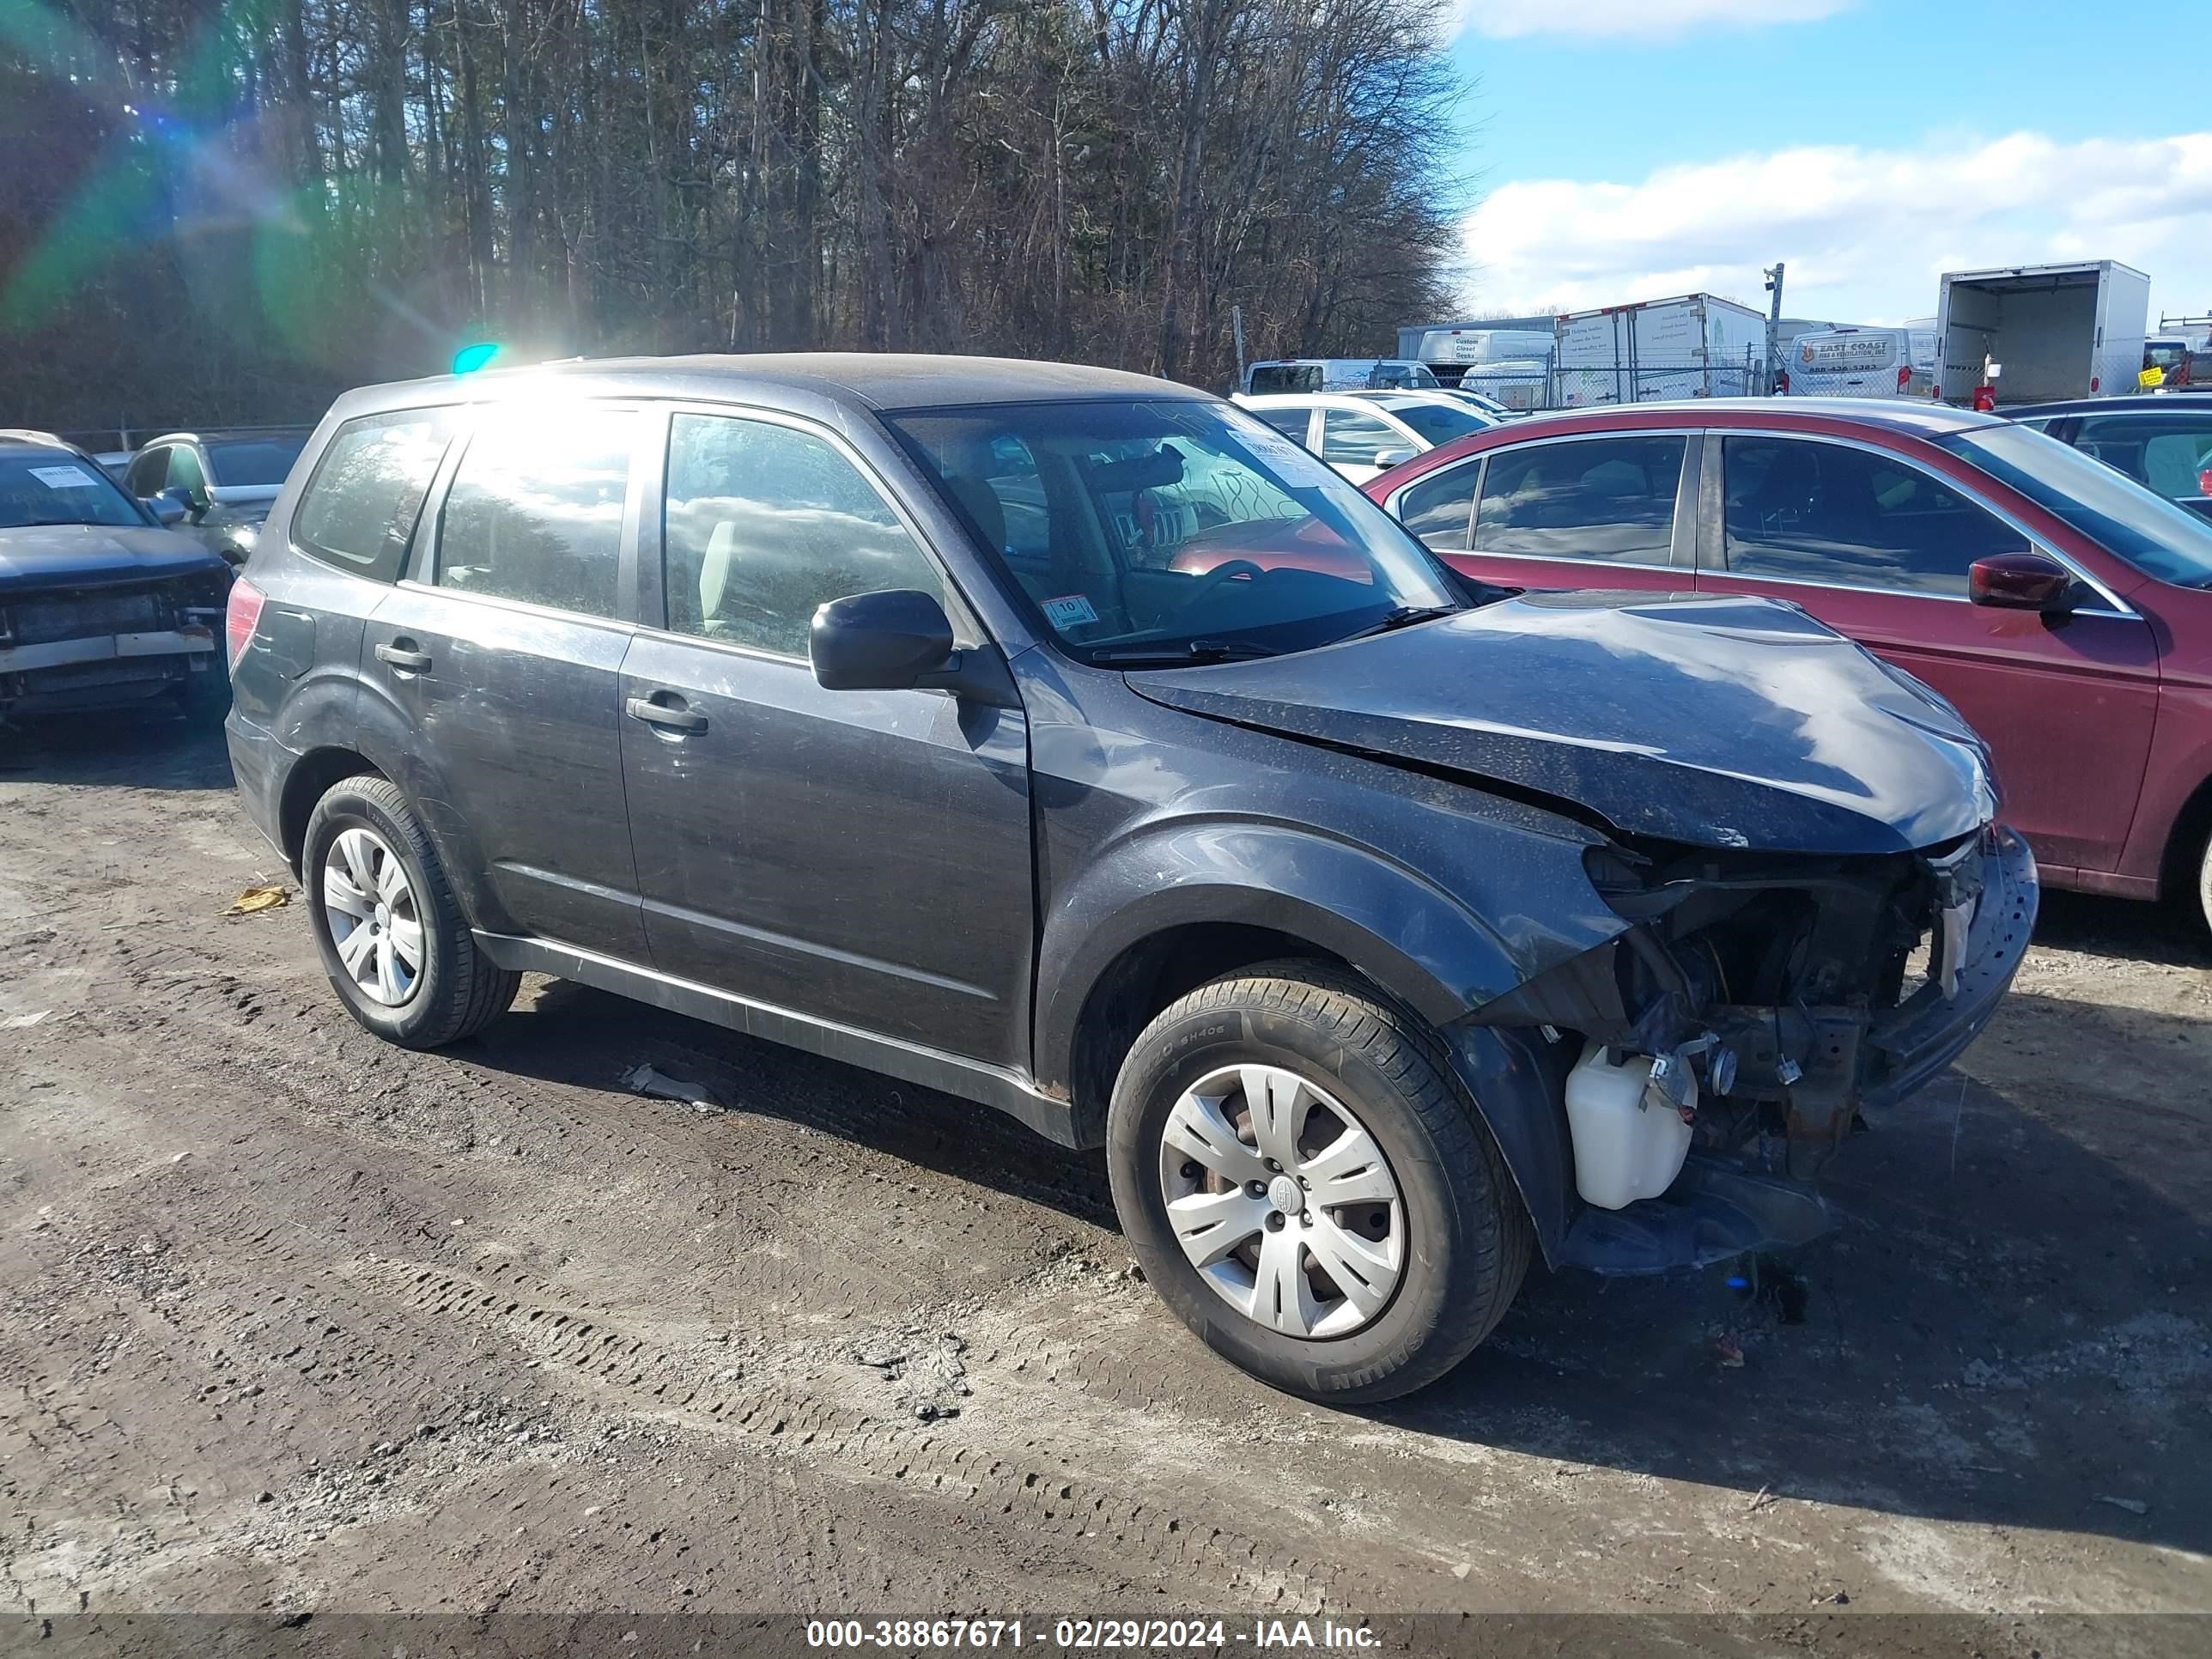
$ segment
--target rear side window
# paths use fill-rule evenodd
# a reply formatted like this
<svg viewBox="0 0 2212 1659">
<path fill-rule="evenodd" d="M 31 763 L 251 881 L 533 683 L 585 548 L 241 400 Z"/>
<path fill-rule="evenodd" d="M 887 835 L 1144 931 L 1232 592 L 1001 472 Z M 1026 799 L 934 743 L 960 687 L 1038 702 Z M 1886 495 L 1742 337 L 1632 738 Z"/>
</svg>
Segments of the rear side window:
<svg viewBox="0 0 2212 1659">
<path fill-rule="evenodd" d="M 1686 439 L 1679 434 L 1559 441 L 1495 453 L 1488 459 L 1475 520 L 1474 549 L 1490 554 L 1663 565 L 1671 560 L 1673 524 Z"/>
<path fill-rule="evenodd" d="M 1474 497 L 1482 464 L 1479 459 L 1428 475 L 1407 489 L 1398 499 L 1398 513 L 1408 529 L 1431 548 L 1444 552 L 1464 551 L 1468 548 Z"/>
<path fill-rule="evenodd" d="M 1308 407 L 1287 407 L 1276 406 L 1253 409 L 1249 411 L 1270 427 L 1302 447 L 1306 447 L 1311 411 Z"/>
<path fill-rule="evenodd" d="M 1930 475 L 1894 458 L 1844 446 L 1789 438 L 1729 437 L 1723 442 L 1727 569 L 1733 574 L 1962 596 L 1967 592 L 1969 567 L 1978 558 L 2027 546 L 2024 535 Z"/>
<path fill-rule="evenodd" d="M 799 659 L 807 658 L 812 614 L 825 601 L 892 588 L 921 590 L 952 606 L 937 569 L 877 491 L 845 456 L 823 438 L 778 424 L 753 419 L 677 413 L 671 421 L 664 519 L 665 579 L 669 627 L 676 631 Z M 1029 486 L 1036 473 L 1024 448 L 1017 465 L 1009 448 L 995 446 L 975 464 L 1001 469 L 1000 478 L 975 477 L 961 502 L 994 547 L 1037 533 L 1044 506 Z"/>
<path fill-rule="evenodd" d="M 1257 366 L 1250 369 L 1249 392 L 1254 395 L 1313 392 L 1322 390 L 1323 372 L 1318 364 L 1279 364 Z"/>
<path fill-rule="evenodd" d="M 598 617 L 616 616 L 622 527 L 631 459 L 641 416 L 635 410 L 569 407 L 539 411 L 518 410 L 488 414 L 468 444 L 444 503 L 440 527 L 437 585 Z"/>
<path fill-rule="evenodd" d="M 403 411 L 350 420 L 335 432 L 294 515 L 292 538 L 301 550 L 346 571 L 389 583 L 401 568 L 419 514 L 451 434 L 451 410 L 436 409 Z"/>
</svg>

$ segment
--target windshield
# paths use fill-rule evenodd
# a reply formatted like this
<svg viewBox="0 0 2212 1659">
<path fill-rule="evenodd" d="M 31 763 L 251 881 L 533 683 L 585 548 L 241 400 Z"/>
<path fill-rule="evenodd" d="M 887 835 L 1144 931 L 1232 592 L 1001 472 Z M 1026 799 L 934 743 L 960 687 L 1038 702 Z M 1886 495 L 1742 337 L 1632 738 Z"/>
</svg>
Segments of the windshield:
<svg viewBox="0 0 2212 1659">
<path fill-rule="evenodd" d="M 0 455 L 0 529 L 57 525 L 88 525 L 143 527 L 147 521 L 133 501 L 96 465 L 59 449 L 48 453 Z"/>
<path fill-rule="evenodd" d="M 1399 526 L 1328 467 L 1257 420 L 1228 405 L 1201 401 L 1097 401 L 983 407 L 889 417 L 889 423 L 985 547 L 995 552 L 1060 644 L 1077 659 L 1101 665 L 1141 666 L 1301 651 L 1415 612 L 1459 608 L 1445 577 Z"/>
<path fill-rule="evenodd" d="M 2009 485 L 2145 574 L 2179 586 L 2212 587 L 2212 526 L 2104 464 L 2039 431 L 2011 424 L 1978 427 L 1939 436 L 1934 441 Z"/>
<path fill-rule="evenodd" d="M 212 441 L 206 445 L 213 477 L 211 481 L 216 487 L 281 485 L 304 446 L 306 434 L 296 435 Z"/>
<path fill-rule="evenodd" d="M 1385 399 L 1375 400 L 1399 421 L 1413 428 L 1431 448 L 1495 424 L 1472 410 L 1442 402 Z"/>
</svg>

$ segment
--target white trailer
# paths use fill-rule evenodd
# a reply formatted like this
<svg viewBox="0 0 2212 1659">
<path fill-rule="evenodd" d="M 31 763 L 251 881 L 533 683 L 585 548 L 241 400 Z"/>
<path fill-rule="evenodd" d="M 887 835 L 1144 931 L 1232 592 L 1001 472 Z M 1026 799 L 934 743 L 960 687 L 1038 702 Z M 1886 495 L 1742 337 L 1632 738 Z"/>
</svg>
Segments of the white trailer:
<svg viewBox="0 0 2212 1659">
<path fill-rule="evenodd" d="M 1699 397 L 1744 395 L 1764 392 L 1766 317 L 1754 309 L 1713 295 L 1696 295 L 1561 315 L 1555 322 L 1553 360 L 1556 404 L 1568 407 Z"/>
<path fill-rule="evenodd" d="M 1993 384 L 1999 404 L 2020 404 L 2134 392 L 2146 342 L 2149 279 L 2145 274 L 2115 260 L 2099 260 L 1946 273 L 1942 276 L 1937 322 L 1941 397 L 1948 403 L 1969 403 L 1983 384 Z M 1986 377 L 1990 364 L 1999 370 L 1993 382 Z"/>
<path fill-rule="evenodd" d="M 1553 335 L 1549 331 L 1469 327 L 1430 329 L 1421 333 L 1414 356 L 1434 368 L 1453 365 L 1470 367 L 1505 362 L 1549 359 L 1553 345 Z"/>
</svg>

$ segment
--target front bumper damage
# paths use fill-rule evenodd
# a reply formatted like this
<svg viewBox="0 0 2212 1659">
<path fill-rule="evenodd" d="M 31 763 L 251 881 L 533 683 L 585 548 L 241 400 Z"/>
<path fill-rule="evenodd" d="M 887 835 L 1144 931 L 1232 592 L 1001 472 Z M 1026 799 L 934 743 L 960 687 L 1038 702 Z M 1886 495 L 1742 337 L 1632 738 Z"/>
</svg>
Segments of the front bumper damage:
<svg viewBox="0 0 2212 1659">
<path fill-rule="evenodd" d="M 221 589 L 210 583 L 187 580 L 137 586 L 56 591 L 10 596 L 0 606 L 0 714 L 70 713 L 127 706 L 182 685 L 193 674 L 219 673 L 216 635 L 222 617 Z"/>
<path fill-rule="evenodd" d="M 1546 1251 L 1553 1262 L 1616 1273 L 1656 1272 L 1809 1241 L 1832 1224 L 1814 1182 L 1863 1112 L 1903 1103 L 1954 1060 L 1989 1024 L 2024 956 L 2035 921 L 2039 890 L 2033 854 L 2019 835 L 1992 824 L 1949 847 L 1863 859 L 1799 859 L 1608 848 L 1593 857 L 1593 879 L 1632 927 L 1619 939 L 1540 976 L 1478 1014 L 1481 1024 L 1534 1025 L 1564 1048 L 1577 1035 L 1620 1055 L 1652 1055 L 1671 1099 L 1654 1099 L 1656 1109 L 1682 1109 L 1693 1125 L 1692 1152 L 1664 1194 L 1607 1211 L 1569 1198 L 1562 1235 Z"/>
</svg>

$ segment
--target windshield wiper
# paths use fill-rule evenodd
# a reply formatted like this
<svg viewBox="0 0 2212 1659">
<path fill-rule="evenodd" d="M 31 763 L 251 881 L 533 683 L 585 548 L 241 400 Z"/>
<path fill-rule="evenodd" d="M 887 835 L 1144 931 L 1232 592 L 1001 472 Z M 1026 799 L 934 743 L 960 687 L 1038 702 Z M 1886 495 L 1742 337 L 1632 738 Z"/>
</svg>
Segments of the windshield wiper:
<svg viewBox="0 0 2212 1659">
<path fill-rule="evenodd" d="M 1416 606 L 1397 606 L 1368 626 L 1340 637 L 1334 644 L 1365 638 L 1395 630 L 1398 629 L 1458 613 L 1463 607 L 1455 605 Z"/>
<path fill-rule="evenodd" d="M 1175 646 L 1106 647 L 1091 651 L 1087 660 L 1094 666 L 1175 666 L 1263 658 L 1278 654 L 1273 649 L 1245 641 L 1195 639 Z"/>
</svg>

